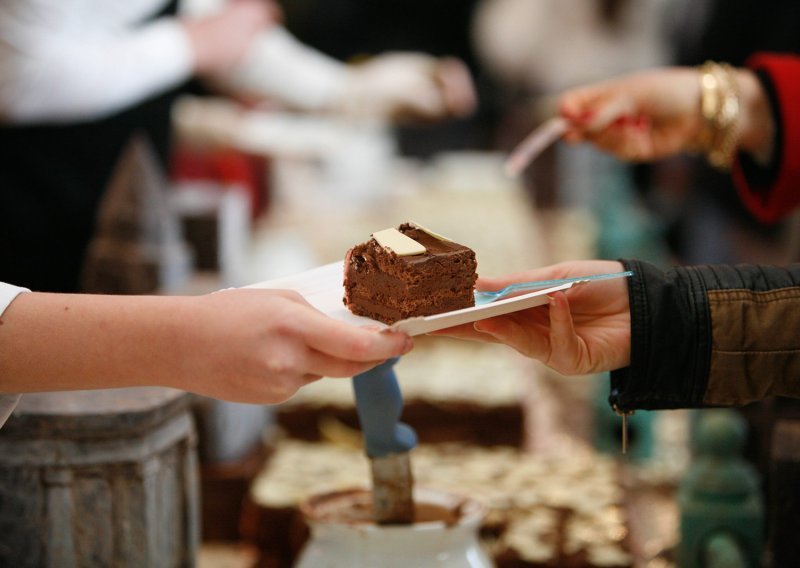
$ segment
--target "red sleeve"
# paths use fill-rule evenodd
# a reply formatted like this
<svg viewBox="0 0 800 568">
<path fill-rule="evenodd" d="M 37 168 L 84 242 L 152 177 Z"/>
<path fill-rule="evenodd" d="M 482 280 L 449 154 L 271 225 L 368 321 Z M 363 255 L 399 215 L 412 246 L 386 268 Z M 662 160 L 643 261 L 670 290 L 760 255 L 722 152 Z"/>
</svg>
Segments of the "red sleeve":
<svg viewBox="0 0 800 568">
<path fill-rule="evenodd" d="M 772 182 L 767 185 L 759 185 L 746 177 L 739 161 L 734 164 L 733 176 L 741 198 L 744 203 L 758 220 L 769 223 L 774 222 L 793 211 L 800 203 L 800 57 L 794 55 L 761 53 L 750 58 L 746 63 L 749 68 L 766 74 L 771 81 L 777 106 L 775 114 L 779 134 L 776 139 L 777 162 L 777 174 Z"/>
</svg>

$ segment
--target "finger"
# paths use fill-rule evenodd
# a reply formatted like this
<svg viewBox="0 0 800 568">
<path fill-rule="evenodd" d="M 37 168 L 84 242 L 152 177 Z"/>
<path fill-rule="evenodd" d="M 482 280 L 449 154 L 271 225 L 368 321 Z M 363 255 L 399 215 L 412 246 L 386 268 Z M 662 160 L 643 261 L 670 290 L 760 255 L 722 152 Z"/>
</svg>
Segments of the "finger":
<svg viewBox="0 0 800 568">
<path fill-rule="evenodd" d="M 464 63 L 457 59 L 445 57 L 438 62 L 436 73 L 437 79 L 441 85 L 446 106 L 451 113 L 456 116 L 464 116 L 470 114 L 475 109 L 477 102 L 475 90 L 469 70 Z"/>
<path fill-rule="evenodd" d="M 550 275 L 552 271 L 533 270 L 521 273 L 511 274 L 501 277 L 480 277 L 476 282 L 476 289 L 480 291 L 493 290 L 499 290 L 511 284 L 523 282 L 529 282 L 539 280 L 550 279 Z"/>
<path fill-rule="evenodd" d="M 547 337 L 534 331 L 512 315 L 486 319 L 475 323 L 475 329 L 494 338 L 496 342 L 502 343 L 512 347 L 524 355 L 541 360 L 546 360 L 549 353 Z"/>
<path fill-rule="evenodd" d="M 380 361 L 405 354 L 413 348 L 413 340 L 407 335 L 396 332 L 370 330 L 335 320 L 327 316 L 311 311 L 306 324 L 301 326 L 304 340 L 312 348 L 332 356 L 351 361 L 367 362 L 372 361 Z"/>
<path fill-rule="evenodd" d="M 583 124 L 590 118 L 599 99 L 599 93 L 597 89 L 576 88 L 572 90 L 564 92 L 559 98 L 558 103 L 558 113 L 573 124 Z"/>
<path fill-rule="evenodd" d="M 643 153 L 643 149 L 639 147 L 640 138 L 636 136 L 635 129 L 629 127 L 627 121 L 622 121 L 594 135 L 589 135 L 587 138 L 600 149 L 613 154 L 623 159 L 630 160 Z"/>
<path fill-rule="evenodd" d="M 324 375 L 322 375 L 307 373 L 301 378 L 305 385 L 307 385 L 316 382 L 322 379 Z"/>
<path fill-rule="evenodd" d="M 641 116 L 634 119 L 626 119 L 618 122 L 609 131 L 605 142 L 614 146 L 613 151 L 621 157 L 631 161 L 642 161 L 654 158 L 655 149 L 653 143 L 651 123 L 646 117 Z"/>
<path fill-rule="evenodd" d="M 551 297 L 549 305 L 550 327 L 550 337 L 551 363 L 558 370 L 565 372 L 577 372 L 580 368 L 580 364 L 583 358 L 580 340 L 575 332 L 574 325 L 567 297 L 564 292 L 556 292 Z"/>
<path fill-rule="evenodd" d="M 480 277 L 476 282 L 476 289 L 481 291 L 484 290 L 498 290 L 508 285 L 516 283 L 555 279 L 567 277 L 574 274 L 564 266 L 560 265 L 552 265 L 545 267 L 511 274 L 500 277 Z"/>
<path fill-rule="evenodd" d="M 362 373 L 382 363 L 386 359 L 370 361 L 355 361 L 347 359 L 343 359 L 318 351 L 310 350 L 306 357 L 307 372 L 307 376 L 313 376 L 317 375 L 327 377 L 336 377 L 340 378 L 351 377 Z"/>
<path fill-rule="evenodd" d="M 597 132 L 605 129 L 620 120 L 633 117 L 636 109 L 635 103 L 633 99 L 626 95 L 622 95 L 610 99 L 597 107 L 593 115 L 586 123 L 586 128 L 591 132 Z"/>
<path fill-rule="evenodd" d="M 472 322 L 468 324 L 465 324 L 431 332 L 427 335 L 447 336 L 458 339 L 494 343 L 498 343 L 498 340 L 490 335 L 477 330 Z"/>
<path fill-rule="evenodd" d="M 497 290 L 502 288 L 509 284 L 509 278 L 489 277 L 479 277 L 476 282 L 475 289 L 480 291 L 493 290 Z"/>
</svg>

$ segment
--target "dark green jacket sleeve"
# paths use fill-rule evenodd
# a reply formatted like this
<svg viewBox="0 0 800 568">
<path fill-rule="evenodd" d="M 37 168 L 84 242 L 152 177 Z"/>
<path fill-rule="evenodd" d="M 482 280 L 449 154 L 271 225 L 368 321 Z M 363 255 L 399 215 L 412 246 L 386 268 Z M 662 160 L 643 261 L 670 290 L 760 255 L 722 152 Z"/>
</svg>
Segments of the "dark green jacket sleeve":
<svg viewBox="0 0 800 568">
<path fill-rule="evenodd" d="M 629 295 L 631 310 L 631 363 L 629 367 L 612 372 L 609 402 L 622 410 L 682 408 L 743 405 L 771 395 L 800 397 L 800 263 L 784 267 L 744 265 L 680 267 L 665 271 L 642 261 L 624 260 L 623 264 L 635 273 L 629 281 Z"/>
</svg>

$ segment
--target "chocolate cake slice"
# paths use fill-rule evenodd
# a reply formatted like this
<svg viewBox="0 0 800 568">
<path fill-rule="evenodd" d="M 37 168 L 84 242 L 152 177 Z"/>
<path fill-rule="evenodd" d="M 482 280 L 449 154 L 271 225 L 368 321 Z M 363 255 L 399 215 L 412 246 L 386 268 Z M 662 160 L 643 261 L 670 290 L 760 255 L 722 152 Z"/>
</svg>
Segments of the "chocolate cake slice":
<svg viewBox="0 0 800 568">
<path fill-rule="evenodd" d="M 377 232 L 366 242 L 355 246 L 347 252 L 344 264 L 344 303 L 351 312 L 390 324 L 410 317 L 430 315 L 474 306 L 473 288 L 477 277 L 476 270 L 477 264 L 474 251 L 413 223 L 404 223 L 397 228 Z"/>
</svg>

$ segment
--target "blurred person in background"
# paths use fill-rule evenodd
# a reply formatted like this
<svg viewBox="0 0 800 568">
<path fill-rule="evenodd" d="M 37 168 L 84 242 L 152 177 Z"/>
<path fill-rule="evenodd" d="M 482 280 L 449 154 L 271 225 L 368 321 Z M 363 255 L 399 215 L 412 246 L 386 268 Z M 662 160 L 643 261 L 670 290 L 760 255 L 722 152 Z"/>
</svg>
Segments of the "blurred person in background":
<svg viewBox="0 0 800 568">
<path fill-rule="evenodd" d="M 442 152 L 486 150 L 495 118 L 492 106 L 493 88 L 476 62 L 469 31 L 473 12 L 480 0 L 439 1 L 421 0 L 406 0 L 400 3 L 393 0 L 336 0 L 334 10 L 328 0 L 279 0 L 286 16 L 286 28 L 302 42 L 339 60 L 356 65 L 374 60 L 376 54 L 388 52 L 422 52 L 443 61 L 457 59 L 471 72 L 479 101 L 473 113 L 459 115 L 452 120 L 432 122 L 405 122 L 395 125 L 393 131 L 400 155 L 424 160 Z"/>
<path fill-rule="evenodd" d="M 633 270 L 632 278 L 592 284 L 553 294 L 549 307 L 538 307 L 454 328 L 443 333 L 463 338 L 507 344 L 567 375 L 612 371 L 611 401 L 621 412 L 642 408 L 672 408 L 747 404 L 772 395 L 800 397 L 800 333 L 800 266 L 732 265 L 685 266 L 664 270 L 641 260 L 606 261 L 569 261 L 500 278 L 480 278 L 479 289 L 499 289 L 515 282 L 560 278 Z M 635 73 L 566 91 L 559 98 L 559 112 L 571 125 L 564 138 L 571 143 L 587 142 L 626 161 L 645 162 L 687 152 L 702 154 L 715 169 L 730 169 L 744 205 L 763 223 L 776 222 L 800 206 L 800 111 L 795 102 L 800 95 L 800 55 L 762 53 L 749 58 L 745 68 L 709 62 L 701 67 L 669 67 Z"/>
<path fill-rule="evenodd" d="M 139 0 L 118 5 L 100 2 L 76 4 L 41 0 L 11 0 L 0 4 L 0 144 L 4 149 L 0 164 L 0 209 L 6 215 L 0 229 L 0 279 L 37 290 L 76 292 L 84 254 L 93 232 L 97 208 L 119 155 L 134 133 L 145 132 L 166 167 L 169 160 L 172 104 L 193 76 L 246 100 L 275 99 L 300 110 L 428 120 L 438 120 L 470 113 L 476 104 L 470 74 L 459 60 L 433 58 L 421 53 L 387 54 L 357 66 L 349 66 L 304 45 L 279 26 L 280 10 L 272 0 L 197 1 Z"/>
<path fill-rule="evenodd" d="M 494 87 L 493 99 L 499 114 L 494 143 L 501 149 L 509 149 L 525 136 L 528 131 L 554 113 L 553 103 L 557 94 L 566 89 L 629 72 L 664 64 L 669 61 L 668 29 L 670 0 L 537 0 L 481 0 L 477 5 L 472 24 L 472 39 L 480 66 L 492 80 Z M 525 174 L 523 179 L 536 204 L 543 207 L 591 207 L 596 184 L 597 156 L 588 148 L 574 149 L 557 144 L 543 153 Z"/>
<path fill-rule="evenodd" d="M 763 53 L 750 57 L 745 68 L 734 68 L 726 64 L 709 63 L 701 67 L 672 67 L 643 72 L 568 91 L 559 98 L 560 114 L 570 121 L 571 129 L 565 136 L 566 141 L 576 143 L 586 141 L 625 160 L 650 161 L 679 153 L 704 153 L 711 165 L 724 170 L 731 167 L 742 200 L 756 218 L 765 223 L 773 223 L 790 213 L 800 201 L 800 168 L 797 164 L 800 140 L 800 118 L 793 103 L 800 89 L 800 56 Z"/>
<path fill-rule="evenodd" d="M 795 357 L 800 296 L 800 274 L 797 263 L 787 268 L 756 266 L 686 267 L 663 271 L 640 261 L 623 261 L 624 269 L 635 271 L 627 286 L 624 280 L 599 286 L 591 285 L 555 295 L 550 308 L 535 308 L 463 326 L 453 333 L 471 338 L 505 342 L 567 374 L 598 372 L 626 367 L 636 361 L 640 366 L 633 380 L 652 381 L 652 400 L 678 400 L 660 395 L 658 389 L 671 389 L 670 384 L 714 370 L 714 350 L 726 344 L 732 353 L 741 353 L 740 364 L 750 361 L 745 355 L 762 339 L 768 343 L 752 360 L 788 361 Z M 800 93 L 800 56 L 764 53 L 751 57 L 745 69 L 714 63 L 696 67 L 669 67 L 636 73 L 566 91 L 559 98 L 559 113 L 571 123 L 565 139 L 572 144 L 587 142 L 626 161 L 650 161 L 681 153 L 702 153 L 715 168 L 731 169 L 742 201 L 755 216 L 764 222 L 775 222 L 800 206 L 800 111 L 795 103 Z M 499 289 L 513 282 L 555 278 L 622 270 L 619 261 L 576 261 L 495 279 L 479 279 L 481 289 Z M 747 375 L 769 381 L 794 380 L 793 366 L 760 373 L 748 368 Z M 720 373 L 733 372 L 740 377 L 745 371 L 720 352 Z M 749 398 L 741 404 L 775 393 L 745 382 Z M 608 293 L 607 303 L 598 301 L 602 292 Z"/>
<path fill-rule="evenodd" d="M 642 188 L 643 197 L 653 205 L 653 213 L 661 218 L 668 229 L 667 233 L 672 250 L 679 260 L 689 264 L 706 263 L 768 262 L 781 264 L 794 261 L 793 254 L 794 222 L 788 219 L 775 223 L 765 224 L 752 214 L 737 196 L 732 177 L 708 165 L 706 161 L 695 156 L 684 156 L 667 162 L 672 169 L 681 171 L 681 175 L 670 175 L 671 183 L 654 183 Z M 748 58 L 759 52 L 800 54 L 800 40 L 794 23 L 800 18 L 800 4 L 789 0 L 675 0 L 671 28 L 672 64 L 680 66 L 698 66 L 709 60 L 726 62 L 736 67 L 744 66 Z"/>
</svg>

